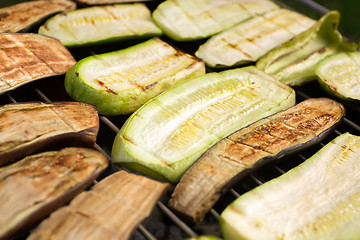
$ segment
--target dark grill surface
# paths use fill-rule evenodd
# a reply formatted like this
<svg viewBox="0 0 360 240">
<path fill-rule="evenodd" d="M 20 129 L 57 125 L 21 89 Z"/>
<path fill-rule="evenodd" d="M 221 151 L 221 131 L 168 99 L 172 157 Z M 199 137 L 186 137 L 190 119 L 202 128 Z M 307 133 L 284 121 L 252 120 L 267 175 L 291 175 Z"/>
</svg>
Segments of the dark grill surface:
<svg viewBox="0 0 360 240">
<path fill-rule="evenodd" d="M 349 132 L 356 135 L 360 135 L 360 107 L 353 103 L 344 103 L 346 110 L 346 117 L 338 126 L 334 132 L 324 139 L 321 143 L 306 149 L 297 154 L 289 155 L 263 167 L 254 172 L 239 183 L 226 195 L 220 199 L 201 224 L 197 226 L 186 224 L 167 208 L 167 203 L 175 186 L 172 186 L 165 196 L 157 204 L 149 218 L 145 219 L 134 233 L 131 239 L 183 239 L 203 235 L 212 235 L 221 237 L 219 222 L 219 215 L 226 206 L 242 194 L 274 178 L 279 176 L 304 161 L 331 140 L 342 133 Z M 0 105 L 16 102 L 43 101 L 43 102 L 60 101 L 73 101 L 66 92 L 63 85 L 64 76 L 57 76 L 36 81 L 21 87 L 15 90 L 0 96 Z M 113 141 L 116 134 L 128 116 L 124 116 L 110 117 L 100 116 L 100 129 L 97 142 L 95 148 L 109 156 Z M 70 49 L 74 57 L 79 60 L 87 56 L 121 49 L 138 43 L 144 40 L 139 40 L 128 42 L 121 42 L 85 48 Z M 290 2 L 297 7 L 289 6 L 296 10 L 314 18 L 318 18 L 328 10 L 310 0 L 295 0 Z M 297 103 L 309 98 L 324 97 L 331 97 L 321 89 L 316 81 L 314 81 L 300 87 L 295 88 L 297 95 Z M 165 41 L 178 48 L 190 54 L 194 54 L 198 47 L 203 41 L 196 41 L 185 43 L 180 43 L 172 41 L 165 37 L 160 37 Z M 100 178 L 104 177 L 121 168 L 111 165 Z M 148 7 L 152 10 L 158 5 L 160 1 L 147 2 Z M 28 233 L 14 237 L 14 239 L 25 239 Z M 36 32 L 36 28 L 32 31 Z"/>
</svg>

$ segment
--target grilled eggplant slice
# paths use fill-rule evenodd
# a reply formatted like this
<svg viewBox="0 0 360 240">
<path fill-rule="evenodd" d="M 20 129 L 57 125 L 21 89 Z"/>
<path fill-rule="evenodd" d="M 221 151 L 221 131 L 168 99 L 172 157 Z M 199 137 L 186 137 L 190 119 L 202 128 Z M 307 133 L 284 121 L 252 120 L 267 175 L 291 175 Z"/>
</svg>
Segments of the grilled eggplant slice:
<svg viewBox="0 0 360 240">
<path fill-rule="evenodd" d="M 340 14 L 336 11 L 330 11 L 318 20 L 316 24 L 306 31 L 300 34 L 296 37 L 284 43 L 270 51 L 257 62 L 256 66 L 260 69 L 271 75 L 280 81 L 291 86 L 300 85 L 312 80 L 316 80 L 315 70 L 317 63 L 327 56 L 335 53 L 342 42 L 342 37 L 337 29 L 339 22 Z"/>
<path fill-rule="evenodd" d="M 318 65 L 316 69 L 316 74 L 321 85 L 332 94 L 337 97 L 341 99 L 353 101 L 360 101 L 360 52 L 341 52 L 330 56 L 321 61 Z"/>
<path fill-rule="evenodd" d="M 254 67 L 250 67 L 229 70 L 218 73 L 210 73 L 190 79 L 168 90 L 147 102 L 138 110 L 130 116 L 115 138 L 112 150 L 112 160 L 116 163 L 158 179 L 161 179 L 176 183 L 184 173 L 207 149 L 220 140 L 236 130 L 262 118 L 281 110 L 289 108 L 295 104 L 295 94 L 293 90 Z"/>
<path fill-rule="evenodd" d="M 141 2 L 154 1 L 152 0 L 76 0 L 77 2 L 82 3 L 89 5 L 94 5 L 109 4 L 124 3 Z"/>
<path fill-rule="evenodd" d="M 205 67 L 203 62 L 190 55 L 181 52 L 175 49 L 168 44 L 157 38 L 154 38 L 140 44 L 121 50 L 105 54 L 88 57 L 78 62 L 72 69 L 67 72 L 65 79 L 65 87 L 70 96 L 79 101 L 86 102 L 97 106 L 99 113 L 106 115 L 130 114 L 136 110 L 148 100 L 152 98 L 171 87 L 191 77 L 205 74 Z"/>
<path fill-rule="evenodd" d="M 247 19 L 274 9 L 279 8 L 279 6 L 268 0 L 168 0 L 158 5 L 158 6 L 153 13 L 153 18 L 155 22 L 163 31 L 166 35 L 175 40 L 180 41 L 187 41 L 205 38 L 231 27 Z"/>
<path fill-rule="evenodd" d="M 221 196 L 231 188 L 234 184 L 251 171 L 260 166 L 282 156 L 287 153 L 296 151 L 304 148 L 309 145 L 317 143 L 325 137 L 343 117 L 345 111 L 342 105 L 332 100 L 324 98 L 306 100 L 291 108 L 261 120 L 232 134 L 218 143 L 204 154 L 185 174 L 177 185 L 169 202 L 169 207 L 191 222 L 200 223 L 206 214 Z"/>
<path fill-rule="evenodd" d="M 76 4 L 69 0 L 37 0 L 35 1 L 30 1 L 21 3 L 8 7 L 0 8 L 0 32 L 18 32 L 27 29 L 49 16 L 56 13 L 76 9 Z"/>
<path fill-rule="evenodd" d="M 25 156 L 25 155 L 34 153 L 45 148 L 60 146 L 81 146 L 92 147 L 95 143 L 99 127 L 99 120 L 96 108 L 88 104 L 75 102 L 63 102 L 45 103 L 36 102 L 32 103 L 21 103 L 4 105 L 0 107 L 0 166 Z"/>
<path fill-rule="evenodd" d="M 225 209 L 221 216 L 220 222 L 223 233 L 224 239 L 254 239 L 258 240 L 293 239 L 319 240 L 342 239 L 358 239 L 360 235 L 360 216 L 359 212 L 360 172 L 359 168 L 360 152 L 360 137 L 345 133 L 336 138 L 302 164 L 279 177 L 264 184 L 241 196 Z"/>
<path fill-rule="evenodd" d="M 263 15 L 256 16 L 216 35 L 212 37 L 202 45 L 199 48 L 195 55 L 203 60 L 209 67 L 228 67 L 245 64 L 257 61 L 261 57 L 273 48 L 293 38 L 297 35 L 310 28 L 315 22 L 315 21 L 303 15 L 293 11 L 285 9 L 278 9 L 268 12 Z"/>
<path fill-rule="evenodd" d="M 71 54 L 58 40 L 37 34 L 23 33 L 0 33 L 0 94 L 13 89 L 29 82 L 45 77 L 63 74 L 77 62 L 75 60 Z"/>
<path fill-rule="evenodd" d="M 158 36 L 162 34 L 161 30 L 155 25 L 151 17 L 150 11 L 143 2 L 133 4 L 120 4 L 101 6 L 97 6 L 79 9 L 56 15 L 46 21 L 39 29 L 39 33 L 59 39 L 65 46 L 70 47 L 81 46 L 121 40 L 144 37 Z"/>
<path fill-rule="evenodd" d="M 109 176 L 97 184 L 89 191 L 82 193 L 73 200 L 69 206 L 61 208 L 52 214 L 49 218 L 42 222 L 36 230 L 29 236 L 28 240 L 54 239 L 52 240 L 75 239 L 85 239 L 89 240 L 102 239 L 128 239 L 140 222 L 151 213 L 153 207 L 169 186 L 169 183 L 163 183 L 149 179 L 145 177 L 121 171 Z"/>
<path fill-rule="evenodd" d="M 36 223 L 45 217 L 57 208 L 66 203 L 92 183 L 92 181 L 107 167 L 108 162 L 105 156 L 95 150 L 83 148 L 66 148 L 59 151 L 45 152 L 35 155 L 29 156 L 16 163 L 0 169 L 0 239 L 8 239 L 15 233 Z"/>
</svg>

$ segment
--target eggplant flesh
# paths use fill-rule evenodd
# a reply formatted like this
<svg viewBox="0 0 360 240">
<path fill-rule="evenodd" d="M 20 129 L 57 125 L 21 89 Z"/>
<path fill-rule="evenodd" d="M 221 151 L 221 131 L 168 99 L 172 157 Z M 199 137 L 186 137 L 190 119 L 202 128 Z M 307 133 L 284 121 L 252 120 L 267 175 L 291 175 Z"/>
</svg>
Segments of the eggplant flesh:
<svg viewBox="0 0 360 240">
<path fill-rule="evenodd" d="M 0 239 L 9 239 L 11 236 L 32 226 L 62 205 L 66 203 L 91 184 L 108 165 L 108 160 L 104 155 L 94 150 L 85 148 L 75 148 L 65 148 L 59 151 L 51 151 L 29 156 L 13 164 L 6 167 L 0 168 Z"/>
<path fill-rule="evenodd" d="M 34 232 L 29 236 L 28 240 L 55 239 L 85 239 L 89 240 L 104 239 L 128 239 L 132 233 L 143 219 L 147 217 L 151 212 L 156 203 L 170 185 L 167 183 L 162 183 L 142 176 L 129 173 L 123 171 L 119 171 L 109 176 L 98 183 L 89 191 L 83 192 L 73 200 L 68 206 L 61 208 L 50 215 L 50 217 L 42 222 Z"/>
<path fill-rule="evenodd" d="M 76 62 L 71 54 L 58 40 L 37 34 L 27 33 L 0 33 L 0 94 L 16 88 L 37 79 L 51 76 L 64 74 L 69 69 L 73 66 Z"/>
<path fill-rule="evenodd" d="M 57 102 L 49 103 L 34 102 L 30 103 L 17 103 L 0 106 L 0 166 L 1 166 L 25 156 L 47 148 L 58 148 L 61 146 L 81 146 L 92 147 L 95 143 L 99 127 L 99 119 L 97 111 L 95 107 L 88 104 L 76 102 Z"/>
<path fill-rule="evenodd" d="M 300 150 L 321 140 L 340 122 L 344 115 L 345 111 L 344 107 L 339 103 L 333 100 L 324 98 L 306 100 L 287 110 L 278 113 L 257 122 L 232 134 L 207 151 L 185 174 L 177 185 L 168 204 L 168 206 L 189 222 L 200 223 L 205 215 L 222 195 L 226 192 L 239 180 L 255 169 L 286 154 Z"/>
<path fill-rule="evenodd" d="M 220 222 L 224 239 L 271 240 L 280 239 L 305 240 L 334 240 L 338 239 L 345 240 L 359 239 L 360 233 L 360 211 L 359 207 L 360 189 L 359 181 L 360 171 L 359 165 L 360 155 L 360 137 L 348 133 L 344 133 L 334 139 L 303 163 L 280 176 L 242 195 L 232 203 L 222 212 Z"/>
<path fill-rule="evenodd" d="M 0 32 L 18 32 L 29 28 L 52 14 L 65 11 L 72 10 L 76 8 L 76 3 L 69 0 L 38 0 L 34 1 L 29 1 L 13 5 L 8 7 L 0 8 Z"/>
</svg>

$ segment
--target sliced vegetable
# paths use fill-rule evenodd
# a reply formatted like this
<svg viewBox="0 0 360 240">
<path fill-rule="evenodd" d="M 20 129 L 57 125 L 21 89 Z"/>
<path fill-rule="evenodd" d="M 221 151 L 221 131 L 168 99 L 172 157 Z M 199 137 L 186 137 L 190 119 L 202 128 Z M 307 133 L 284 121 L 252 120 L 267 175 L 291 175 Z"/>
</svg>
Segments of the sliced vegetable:
<svg viewBox="0 0 360 240">
<path fill-rule="evenodd" d="M 236 69 L 215 73 L 209 73 L 186 81 L 172 88 L 147 102 L 138 110 L 130 116 L 117 135 L 112 148 L 112 160 L 116 163 L 158 179 L 162 179 L 172 182 L 177 182 L 187 169 L 211 146 L 234 131 L 255 121 L 279 111 L 295 105 L 295 94 L 293 90 L 254 67 L 250 67 Z"/>
<path fill-rule="evenodd" d="M 206 64 L 211 67 L 230 67 L 256 61 L 270 50 L 275 47 L 293 38 L 297 35 L 311 27 L 316 22 L 307 17 L 296 12 L 285 9 L 276 9 L 262 15 L 256 16 L 240 23 L 233 27 L 218 34 L 213 36 L 202 45 L 200 47 L 195 54 L 199 58 L 203 59 Z"/>
<path fill-rule="evenodd" d="M 330 11 L 317 21 L 317 23 L 310 28 L 293 39 L 286 42 L 270 51 L 257 62 L 256 66 L 285 84 L 292 86 L 296 85 L 300 85 L 306 82 L 316 79 L 315 73 L 315 69 L 318 62 L 327 56 L 335 53 L 342 42 L 342 37 L 337 29 L 339 22 L 340 14 L 336 11 Z"/>
<path fill-rule="evenodd" d="M 136 3 L 134 4 L 123 4 L 100 6 L 91 7 L 79 9 L 56 15 L 45 22 L 39 29 L 39 34 L 47 35 L 59 39 L 65 46 L 70 47 L 122 40 L 127 39 L 143 37 L 148 37 L 161 35 L 161 30 L 156 26 L 152 20 L 150 10 L 142 3 Z"/>
<path fill-rule="evenodd" d="M 283 239 L 329 240 L 336 239 L 358 239 L 360 235 L 360 207 L 359 203 L 360 181 L 360 170 L 359 166 L 360 154 L 360 137 L 346 133 L 336 138 L 302 164 L 279 177 L 268 182 L 248 192 L 241 196 L 225 209 L 221 216 L 220 222 L 223 233 L 224 239 L 254 239 L 259 240 L 264 239 L 268 240 Z"/>
<path fill-rule="evenodd" d="M 90 5 L 94 5 L 107 4 L 124 3 L 141 2 L 145 2 L 152 1 L 154 0 L 75 0 L 80 3 L 84 3 Z"/>
<path fill-rule="evenodd" d="M 34 102 L 30 103 L 20 103 L 4 105 L 0 107 L 0 166 L 1 166 L 25 156 L 50 147 L 57 148 L 60 146 L 77 146 L 92 147 L 95 143 L 99 127 L 99 120 L 96 108 L 88 104 L 75 102 L 57 102 L 49 103 Z"/>
<path fill-rule="evenodd" d="M 63 74 L 76 63 L 70 52 L 57 40 L 52 38 L 36 34 L 24 33 L 0 33 L 0 94 L 18 87 L 34 80 L 50 76 Z"/>
<path fill-rule="evenodd" d="M 168 204 L 170 208 L 187 220 L 196 223 L 200 223 L 206 214 L 222 195 L 230 189 L 235 183 L 255 169 L 280 157 L 291 152 L 298 151 L 310 145 L 317 143 L 321 140 L 337 125 L 344 115 L 345 111 L 344 107 L 340 104 L 332 100 L 324 98 L 306 100 L 291 108 L 263 119 L 244 128 L 232 134 L 218 143 L 210 149 L 186 172 L 177 185 Z"/>
<path fill-rule="evenodd" d="M 338 97 L 342 99 L 351 100 L 360 100 L 360 52 L 341 52 L 330 56 L 321 61 L 318 65 L 316 69 L 316 74 L 321 85 L 331 93 Z"/>
<path fill-rule="evenodd" d="M 120 171 L 109 176 L 95 185 L 90 191 L 83 192 L 72 201 L 69 206 L 64 207 L 53 213 L 49 218 L 42 222 L 36 230 L 29 236 L 28 240 L 46 240 L 50 238 L 53 240 L 74 239 L 128 239 L 132 233 L 144 218 L 148 216 L 159 199 L 165 192 L 169 184 L 155 181 L 139 175 L 126 173 L 125 171 Z"/>
<path fill-rule="evenodd" d="M 107 115 L 129 114 L 133 112 L 148 100 L 152 98 L 171 87 L 191 77 L 205 74 L 205 68 L 204 63 L 192 56 L 177 50 L 159 39 L 155 38 L 129 48 L 109 53 L 98 55 L 88 57 L 78 62 L 72 69 L 67 72 L 65 79 L 65 86 L 66 90 L 74 99 L 92 104 L 97 106 L 99 113 Z"/>
<path fill-rule="evenodd" d="M 59 151 L 45 152 L 35 155 L 29 156 L 11 165 L 0 169 L 0 239 L 9 239 L 13 235 L 32 226 L 34 224 L 41 220 L 56 209 L 69 201 L 75 196 L 89 186 L 107 166 L 108 162 L 105 156 L 95 150 L 83 148 L 66 148 Z"/>
<path fill-rule="evenodd" d="M 274 9 L 279 8 L 279 6 L 268 0 L 167 0 L 158 5 L 157 9 L 153 13 L 153 18 L 156 23 L 163 31 L 166 35 L 175 40 L 182 41 L 186 41 L 205 38 L 231 27 L 240 22 L 252 17 Z"/>
<path fill-rule="evenodd" d="M 18 32 L 34 25 L 52 14 L 65 11 L 72 10 L 76 8 L 76 4 L 69 0 L 38 0 L 34 1 L 29 1 L 16 4 L 8 7 L 0 8 L 0 32 Z"/>
</svg>

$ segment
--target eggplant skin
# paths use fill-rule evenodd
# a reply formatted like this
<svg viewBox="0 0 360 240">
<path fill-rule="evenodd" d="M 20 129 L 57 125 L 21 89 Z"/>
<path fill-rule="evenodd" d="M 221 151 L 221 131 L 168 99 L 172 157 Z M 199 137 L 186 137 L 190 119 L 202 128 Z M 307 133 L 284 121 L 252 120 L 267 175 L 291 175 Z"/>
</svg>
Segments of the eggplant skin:
<svg viewBox="0 0 360 240">
<path fill-rule="evenodd" d="M 51 151 L 29 156 L 13 164 L 6 167 L 0 168 L 0 239 L 8 239 L 15 234 L 25 230 L 33 225 L 48 215 L 56 209 L 69 201 L 91 184 L 108 165 L 108 159 L 102 154 L 92 149 L 70 147 L 72 148 L 65 148 L 59 151 Z"/>
<path fill-rule="evenodd" d="M 0 166 L 7 164 L 20 158 L 44 149 L 57 148 L 67 146 L 73 146 L 92 147 L 95 143 L 99 127 L 99 119 L 97 109 L 93 106 L 89 104 L 76 102 L 55 102 L 51 103 L 33 102 L 28 103 L 17 103 L 0 106 Z"/>
<path fill-rule="evenodd" d="M 231 188 L 235 183 L 255 169 L 286 154 L 301 150 L 320 141 L 330 132 L 331 132 L 342 119 L 345 113 L 345 109 L 342 104 L 327 98 L 314 98 L 306 100 L 287 110 L 278 113 L 263 119 L 236 132 L 219 142 L 205 153 L 184 175 L 176 187 L 168 204 L 170 208 L 187 221 L 196 223 L 200 223 L 206 214 L 221 196 Z"/>
<path fill-rule="evenodd" d="M 18 32 L 35 25 L 43 19 L 52 14 L 59 12 L 65 11 L 72 10 L 76 8 L 76 3 L 69 0 L 39 0 L 35 1 L 30 1 L 17 4 L 8 7 L 0 8 L 0 32 Z"/>
</svg>

